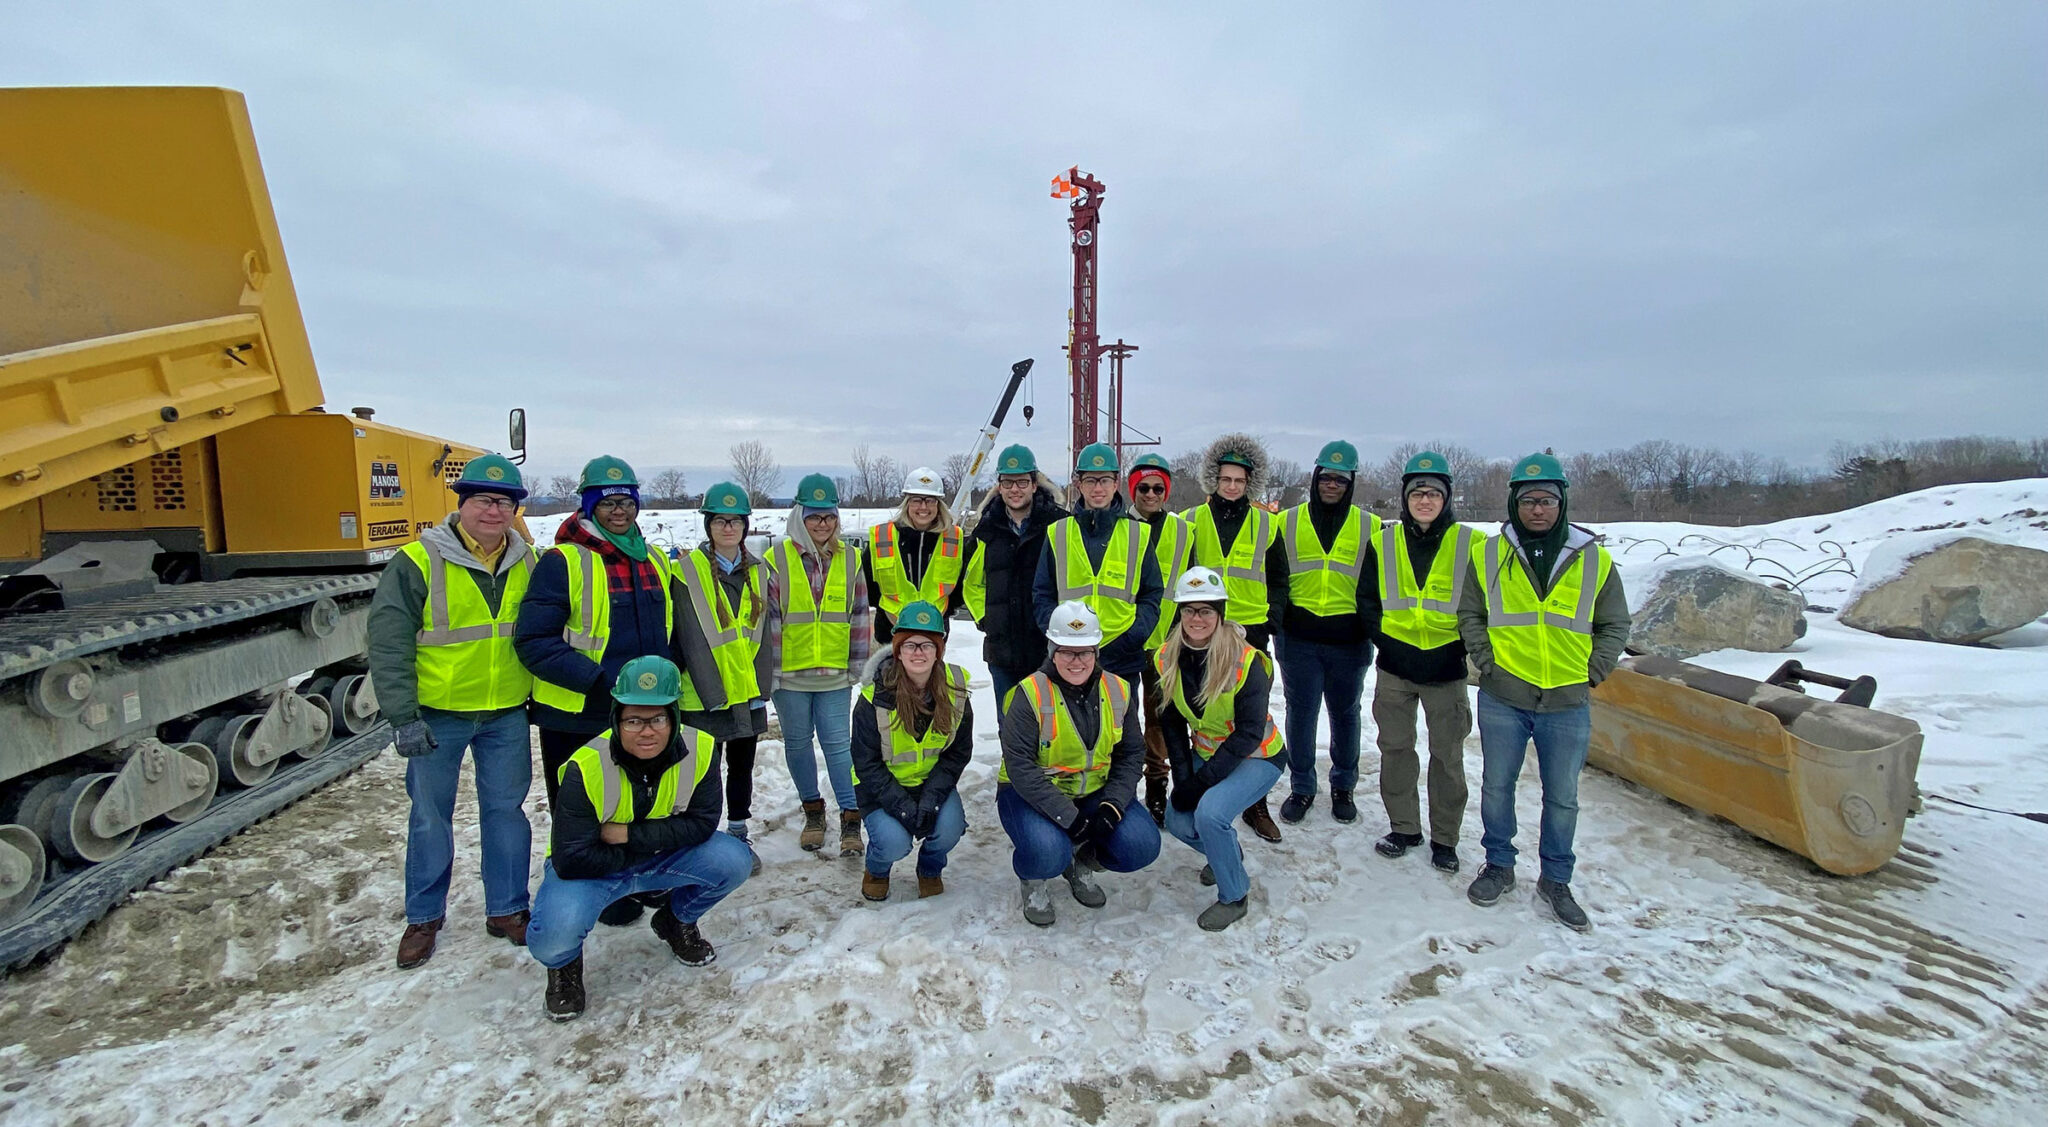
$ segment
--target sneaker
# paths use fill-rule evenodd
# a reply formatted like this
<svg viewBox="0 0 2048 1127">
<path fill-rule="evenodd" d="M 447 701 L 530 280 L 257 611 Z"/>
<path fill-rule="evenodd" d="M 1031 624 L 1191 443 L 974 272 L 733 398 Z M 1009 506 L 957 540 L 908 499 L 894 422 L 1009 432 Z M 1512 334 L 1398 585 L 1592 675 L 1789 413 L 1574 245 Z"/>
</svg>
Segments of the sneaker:
<svg viewBox="0 0 2048 1127">
<path fill-rule="evenodd" d="M 917 878 L 918 893 L 920 899 L 928 898 L 944 894 L 945 888 L 941 874 L 928 875 L 919 874 Z"/>
<path fill-rule="evenodd" d="M 1454 847 L 1433 842 L 1430 845 L 1432 866 L 1441 871 L 1454 874 L 1460 870 L 1459 858 Z"/>
<path fill-rule="evenodd" d="M 437 919 L 423 923 L 408 924 L 403 933 L 397 950 L 396 965 L 401 970 L 416 968 L 430 959 L 435 950 L 437 935 L 443 924 L 444 919 Z"/>
<path fill-rule="evenodd" d="M 1422 845 L 1424 840 L 1421 834 L 1405 834 L 1391 831 L 1376 842 L 1374 848 L 1379 855 L 1392 859 L 1400 858 L 1407 852 Z"/>
<path fill-rule="evenodd" d="M 1022 880 L 1022 906 L 1024 916 L 1029 923 L 1041 927 L 1049 927 L 1055 922 L 1055 911 L 1051 897 L 1049 880 Z"/>
<path fill-rule="evenodd" d="M 826 831 L 825 806 L 823 799 L 815 799 L 801 802 L 804 821 L 800 834 L 800 847 L 803 851 L 814 852 L 822 848 Z"/>
<path fill-rule="evenodd" d="M 1278 843 L 1282 841 L 1282 835 L 1268 808 L 1267 800 L 1262 798 L 1242 812 L 1242 820 L 1259 837 L 1269 842 Z"/>
<path fill-rule="evenodd" d="M 624 926 L 634 923 L 644 914 L 645 906 L 635 897 L 627 897 L 615 901 L 602 910 L 598 917 L 599 923 L 613 927 Z"/>
<path fill-rule="evenodd" d="M 677 959 L 687 966 L 706 966 L 716 961 L 716 950 L 701 934 L 696 924 L 683 922 L 665 907 L 654 913 L 651 923 L 653 931 L 666 942 Z"/>
<path fill-rule="evenodd" d="M 1477 906 L 1491 906 L 1507 891 L 1514 887 L 1515 879 L 1512 869 L 1485 863 L 1468 889 L 1468 899 Z"/>
<path fill-rule="evenodd" d="M 1351 790 L 1333 791 L 1331 797 L 1333 818 L 1340 823 L 1351 824 L 1358 820 L 1358 810 Z"/>
<path fill-rule="evenodd" d="M 530 911 L 523 910 L 504 916 L 490 916 L 486 918 L 486 931 L 491 937 L 508 939 L 514 946 L 524 947 L 526 943 L 526 933 L 530 918 Z"/>
<path fill-rule="evenodd" d="M 862 819 L 858 811 L 841 811 L 840 819 L 841 823 L 839 847 L 839 856 L 844 857 L 861 857 L 865 852 L 862 836 Z"/>
<path fill-rule="evenodd" d="M 1539 878 L 1537 889 L 1539 900 L 1547 904 L 1560 923 L 1576 931 L 1587 932 L 1591 930 L 1590 920 L 1573 896 L 1568 884 L 1553 882 L 1545 878 Z"/>
<path fill-rule="evenodd" d="M 1217 932 L 1225 929 L 1246 915 L 1248 897 L 1231 902 L 1219 901 L 1204 909 L 1197 918 L 1198 926 L 1205 931 Z"/>
<path fill-rule="evenodd" d="M 547 983 L 544 999 L 544 1012 L 548 1019 L 557 1023 L 570 1021 L 582 1016 L 586 1007 L 586 996 L 583 980 L 583 958 L 579 957 L 560 968 L 547 970 Z"/>
<path fill-rule="evenodd" d="M 1298 824 L 1304 819 L 1313 803 L 1313 795 L 1292 794 L 1283 802 L 1280 812 L 1280 819 L 1289 824 Z"/>
<path fill-rule="evenodd" d="M 1062 875 L 1065 879 L 1075 900 L 1084 906 L 1092 909 L 1103 907 L 1106 903 L 1106 894 L 1093 879 L 1089 871 L 1077 864 L 1070 864 Z"/>
<path fill-rule="evenodd" d="M 861 884 L 861 893 L 864 899 L 875 902 L 887 901 L 890 889 L 890 877 L 887 873 L 879 875 L 864 871 Z"/>
</svg>

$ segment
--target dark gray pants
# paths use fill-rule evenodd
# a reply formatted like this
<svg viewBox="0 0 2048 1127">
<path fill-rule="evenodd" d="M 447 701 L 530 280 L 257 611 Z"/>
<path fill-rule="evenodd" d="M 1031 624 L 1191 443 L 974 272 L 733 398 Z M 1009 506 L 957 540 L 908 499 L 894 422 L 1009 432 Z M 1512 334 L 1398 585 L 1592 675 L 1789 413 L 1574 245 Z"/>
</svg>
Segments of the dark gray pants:
<svg viewBox="0 0 2048 1127">
<path fill-rule="evenodd" d="M 1412 682 L 1381 669 L 1377 677 L 1372 707 L 1381 759 L 1380 791 L 1394 833 L 1421 834 L 1418 788 L 1420 765 L 1417 748 L 1416 715 L 1418 704 L 1426 722 L 1430 757 L 1428 776 L 1430 841 L 1455 847 L 1469 796 L 1462 745 L 1474 726 L 1467 684 L 1462 680 L 1433 684 Z"/>
</svg>

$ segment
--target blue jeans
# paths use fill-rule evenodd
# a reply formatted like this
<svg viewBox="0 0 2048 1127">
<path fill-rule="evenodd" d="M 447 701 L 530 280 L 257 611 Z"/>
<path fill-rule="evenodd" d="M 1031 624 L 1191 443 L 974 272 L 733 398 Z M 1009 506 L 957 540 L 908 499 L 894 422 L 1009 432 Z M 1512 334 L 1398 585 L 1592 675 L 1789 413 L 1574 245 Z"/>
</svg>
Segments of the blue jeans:
<svg viewBox="0 0 2048 1127">
<path fill-rule="evenodd" d="M 1013 871 L 1022 880 L 1044 880 L 1062 875 L 1074 862 L 1074 845 L 1064 829 L 1026 802 L 1011 785 L 999 785 L 996 792 L 1000 822 L 1013 843 Z M 1141 811 L 1127 811 L 1108 841 L 1095 843 L 1095 862 L 1101 868 L 1116 872 L 1133 872 L 1144 868 L 1157 859 L 1161 842 L 1156 824 Z M 1099 791 L 1081 797 L 1075 801 L 1084 814 L 1100 803 Z"/>
<path fill-rule="evenodd" d="M 909 854 L 913 843 L 912 835 L 895 817 L 879 809 L 864 814 L 863 821 L 868 837 L 865 865 L 868 873 L 878 876 L 887 876 L 892 865 Z M 934 832 L 923 840 L 916 868 L 919 876 L 938 876 L 946 866 L 948 854 L 964 834 L 966 826 L 963 804 L 957 788 L 939 808 Z"/>
<path fill-rule="evenodd" d="M 550 969 L 558 969 L 581 957 L 583 941 L 594 927 L 602 910 L 614 901 L 635 894 L 668 890 L 670 911 L 685 923 L 694 923 L 749 877 L 753 857 L 746 844 L 727 834 L 715 831 L 702 843 L 641 862 L 604 877 L 570 880 L 558 876 L 551 863 L 546 863 L 527 931 L 527 948 L 536 960 Z"/>
<path fill-rule="evenodd" d="M 1541 877 L 1565 885 L 1572 879 L 1575 861 L 1573 846 L 1578 810 L 1578 779 L 1587 760 L 1590 729 L 1590 705 L 1560 712 L 1536 712 L 1519 709 L 1500 702 L 1482 689 L 1478 694 L 1477 720 L 1482 744 L 1483 775 L 1481 799 L 1482 843 L 1487 863 L 1512 869 L 1518 853 L 1512 842 L 1517 830 L 1515 791 L 1530 740 L 1534 740 L 1543 798 L 1538 841 Z"/>
<path fill-rule="evenodd" d="M 781 725 L 786 764 L 801 800 L 808 802 L 820 799 L 812 735 L 823 750 L 827 772 L 836 802 L 843 812 L 857 809 L 850 754 L 850 720 L 852 688 L 812 691 L 777 688 L 771 696 Z"/>
<path fill-rule="evenodd" d="M 1194 812 L 1184 812 L 1169 806 L 1164 827 L 1175 837 L 1204 854 L 1216 878 L 1219 901 L 1241 901 L 1249 892 L 1249 878 L 1243 863 L 1234 822 L 1243 810 L 1264 798 L 1278 782 L 1281 770 L 1276 757 L 1264 759 L 1244 759 L 1224 780 L 1202 794 Z"/>
<path fill-rule="evenodd" d="M 514 708 L 480 723 L 457 714 L 422 708 L 420 714 L 439 744 L 432 753 L 406 760 L 406 789 L 411 802 L 405 864 L 405 910 L 408 923 L 425 923 L 444 917 L 454 861 L 453 814 L 464 751 L 472 753 L 478 803 L 487 916 L 511 915 L 529 908 L 528 881 L 532 831 L 523 806 L 532 782 L 532 753 L 525 709 Z"/>
<path fill-rule="evenodd" d="M 1277 641 L 1278 663 L 1282 676 L 1286 714 L 1284 737 L 1287 750 L 1292 793 L 1311 797 L 1317 793 L 1315 766 L 1319 712 L 1326 706 L 1330 716 L 1330 786 L 1332 791 L 1347 792 L 1355 789 L 1361 745 L 1361 697 L 1371 654 L 1370 644 L 1332 645 L 1282 635 Z"/>
</svg>

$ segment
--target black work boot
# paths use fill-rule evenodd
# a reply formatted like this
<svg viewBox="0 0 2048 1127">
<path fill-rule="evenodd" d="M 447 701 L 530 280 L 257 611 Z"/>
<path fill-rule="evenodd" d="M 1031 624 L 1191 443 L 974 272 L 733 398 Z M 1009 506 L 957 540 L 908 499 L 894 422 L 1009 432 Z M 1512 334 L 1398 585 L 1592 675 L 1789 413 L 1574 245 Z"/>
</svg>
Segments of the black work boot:
<svg viewBox="0 0 2048 1127">
<path fill-rule="evenodd" d="M 644 905 L 636 898 L 629 896 L 613 902 L 601 911 L 598 917 L 598 922 L 603 925 L 615 927 L 628 925 L 638 920 L 644 913 Z"/>
<path fill-rule="evenodd" d="M 1459 859 L 1455 847 L 1431 841 L 1431 865 L 1444 872 L 1454 874 L 1458 872 L 1460 867 Z"/>
<path fill-rule="evenodd" d="M 584 1013 L 586 1006 L 586 995 L 583 980 L 583 958 L 579 955 L 576 959 L 560 968 L 548 970 L 544 1005 L 545 1013 L 549 1020 L 560 1023 L 574 1020 Z"/>
<path fill-rule="evenodd" d="M 1349 790 L 1333 790 L 1331 795 L 1332 817 L 1340 823 L 1349 824 L 1355 823 L 1359 816 L 1353 792 Z"/>
<path fill-rule="evenodd" d="M 1468 889 L 1468 899 L 1477 906 L 1490 906 L 1497 902 L 1501 895 L 1514 887 L 1515 879 L 1512 869 L 1485 863 Z"/>
<path fill-rule="evenodd" d="M 1289 824 L 1299 824 L 1313 805 L 1313 795 L 1294 793 L 1283 801 L 1280 811 L 1280 819 Z"/>
<path fill-rule="evenodd" d="M 1580 932 L 1591 931 L 1590 920 L 1574 898 L 1568 884 L 1550 881 L 1546 878 L 1539 878 L 1537 888 L 1538 896 L 1552 911 L 1558 920 L 1566 926 Z"/>
<path fill-rule="evenodd" d="M 652 930 L 666 942 L 677 959 L 687 966 L 704 966 L 716 961 L 716 950 L 701 934 L 696 924 L 682 922 L 668 907 L 665 906 L 654 913 L 651 923 Z"/>
<path fill-rule="evenodd" d="M 1375 851 L 1385 858 L 1400 858 L 1407 852 L 1422 845 L 1424 840 L 1420 833 L 1409 834 L 1390 832 L 1375 843 Z"/>
</svg>

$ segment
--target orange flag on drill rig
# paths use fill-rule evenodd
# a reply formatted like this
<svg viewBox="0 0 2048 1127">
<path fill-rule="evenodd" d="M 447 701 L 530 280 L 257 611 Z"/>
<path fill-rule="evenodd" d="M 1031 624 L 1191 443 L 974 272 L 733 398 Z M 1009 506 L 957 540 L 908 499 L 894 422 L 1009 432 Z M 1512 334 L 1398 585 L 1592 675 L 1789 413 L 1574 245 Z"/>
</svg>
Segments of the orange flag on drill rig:
<svg viewBox="0 0 2048 1127">
<path fill-rule="evenodd" d="M 1082 194 L 1080 190 L 1074 186 L 1068 177 L 1074 175 L 1074 170 L 1070 168 L 1069 173 L 1057 175 L 1051 179 L 1051 197 L 1057 199 L 1077 198 Z"/>
</svg>

